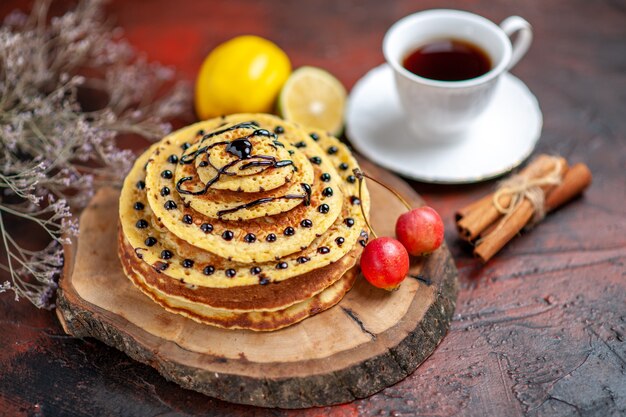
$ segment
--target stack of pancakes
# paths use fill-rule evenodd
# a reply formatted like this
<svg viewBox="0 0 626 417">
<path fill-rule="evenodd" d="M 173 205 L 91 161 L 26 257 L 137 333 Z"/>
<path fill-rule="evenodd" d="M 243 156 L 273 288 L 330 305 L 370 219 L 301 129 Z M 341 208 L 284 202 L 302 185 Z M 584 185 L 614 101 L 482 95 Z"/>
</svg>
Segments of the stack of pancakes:
<svg viewBox="0 0 626 417">
<path fill-rule="evenodd" d="M 171 134 L 151 147 L 139 157 L 124 183 L 120 200 L 120 223 L 118 252 L 125 273 L 137 287 L 165 309 L 213 326 L 268 331 L 291 325 L 338 303 L 353 284 L 357 275 L 355 266 L 368 237 L 361 209 L 369 211 L 369 197 L 364 184 L 359 195 L 359 183 L 352 172 L 358 165 L 347 147 L 325 132 L 305 129 L 270 115 L 260 114 L 241 114 L 212 119 L 192 125 Z"/>
</svg>

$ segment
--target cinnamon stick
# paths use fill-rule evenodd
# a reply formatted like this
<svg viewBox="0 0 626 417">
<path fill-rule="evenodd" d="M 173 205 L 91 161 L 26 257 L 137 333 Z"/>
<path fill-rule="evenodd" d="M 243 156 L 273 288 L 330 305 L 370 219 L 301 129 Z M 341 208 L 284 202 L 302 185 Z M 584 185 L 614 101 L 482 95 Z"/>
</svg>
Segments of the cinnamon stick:
<svg viewBox="0 0 626 417">
<path fill-rule="evenodd" d="M 588 167 L 582 163 L 578 163 L 568 170 L 565 175 L 561 184 L 548 194 L 545 201 L 545 207 L 547 212 L 551 211 L 559 207 L 578 195 L 588 187 L 592 181 L 592 174 Z"/>
<path fill-rule="evenodd" d="M 493 193 L 476 202 L 469 205 L 461 209 L 457 213 L 457 226 L 460 237 L 468 241 L 472 241 L 479 237 L 483 232 L 487 228 L 502 217 L 502 213 L 493 205 Z M 545 154 L 541 154 L 528 164 L 518 175 L 525 179 L 533 179 L 542 177 L 555 169 L 556 158 Z M 500 200 L 501 205 L 506 207 L 510 204 L 512 196 L 508 195 L 504 195 Z M 561 162 L 562 166 L 567 166 L 566 161 L 562 158 L 558 158 Z"/>
<path fill-rule="evenodd" d="M 486 229 L 480 242 L 475 248 L 474 253 L 481 261 L 486 262 L 490 259 L 528 223 L 534 214 L 534 209 L 531 203 L 525 199 L 520 205 L 502 225 L 495 226 L 493 225 Z M 544 204 L 546 213 L 551 211 L 566 203 L 584 191 L 592 183 L 592 175 L 589 169 L 585 164 L 579 163 L 570 168 L 564 173 L 562 182 L 557 186 L 543 188 L 546 195 Z"/>
<path fill-rule="evenodd" d="M 505 221 L 497 226 L 492 232 L 486 235 L 474 249 L 474 254 L 485 263 L 501 249 L 530 222 L 535 212 L 535 208 L 531 202 L 525 198 L 522 202 Z M 540 187 L 546 196 L 559 186 L 553 185 L 546 185 Z M 560 163 L 560 176 L 564 177 L 568 168 L 566 163 Z M 557 159 L 553 159 L 553 164 L 550 171 L 554 170 L 554 163 L 559 163 Z"/>
<path fill-rule="evenodd" d="M 509 242 L 514 236 L 518 234 L 525 225 L 529 222 L 533 215 L 534 209 L 532 205 L 528 200 L 525 199 L 520 205 L 503 224 L 485 237 L 480 242 L 474 249 L 474 255 L 480 259 L 484 264 Z"/>
<path fill-rule="evenodd" d="M 466 216 L 475 211 L 475 210 L 479 210 L 487 205 L 487 203 L 491 203 L 494 194 L 489 194 L 478 200 L 473 202 L 468 205 L 457 210 L 455 214 L 455 221 L 458 222 Z"/>
</svg>

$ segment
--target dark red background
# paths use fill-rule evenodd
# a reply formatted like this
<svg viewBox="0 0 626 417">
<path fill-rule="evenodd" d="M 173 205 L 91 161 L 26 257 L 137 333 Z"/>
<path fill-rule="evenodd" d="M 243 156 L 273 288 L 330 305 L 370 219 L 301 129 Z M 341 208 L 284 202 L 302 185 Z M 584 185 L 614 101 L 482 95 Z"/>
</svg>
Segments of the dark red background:
<svg viewBox="0 0 626 417">
<path fill-rule="evenodd" d="M 514 71 L 538 97 L 544 114 L 544 131 L 536 151 L 565 155 L 570 162 L 586 161 L 594 173 L 594 183 L 584 196 L 548 217 L 536 230 L 517 238 L 485 267 L 476 262 L 455 237 L 452 219 L 454 210 L 491 190 L 493 182 L 467 186 L 436 186 L 412 182 L 415 189 L 445 218 L 448 242 L 460 271 L 461 291 L 452 328 L 438 350 L 412 376 L 374 396 L 342 406 L 296 412 L 271 411 L 227 404 L 180 388 L 164 380 L 155 371 L 94 340 L 79 341 L 64 335 L 52 312 L 38 311 L 25 302 L 15 303 L 10 295 L 0 295 L 0 415 L 174 415 L 327 415 L 427 416 L 622 415 L 626 413 L 626 153 L 626 5 L 623 0 L 573 0 L 529 1 L 483 0 L 439 2 L 431 1 L 264 1 L 118 0 L 107 5 L 110 16 L 124 29 L 129 40 L 151 59 L 176 67 L 182 78 L 192 80 L 204 56 L 217 44 L 238 34 L 253 33 L 272 39 L 289 54 L 294 65 L 318 65 L 331 71 L 349 88 L 369 69 L 383 62 L 380 46 L 385 30 L 398 18 L 423 8 L 448 7 L 470 10 L 498 22 L 515 13 L 532 22 L 536 37 L 530 51 Z M 15 7 L 29 8 L 29 2 L 3 0 L 0 4 L 0 17 Z"/>
</svg>

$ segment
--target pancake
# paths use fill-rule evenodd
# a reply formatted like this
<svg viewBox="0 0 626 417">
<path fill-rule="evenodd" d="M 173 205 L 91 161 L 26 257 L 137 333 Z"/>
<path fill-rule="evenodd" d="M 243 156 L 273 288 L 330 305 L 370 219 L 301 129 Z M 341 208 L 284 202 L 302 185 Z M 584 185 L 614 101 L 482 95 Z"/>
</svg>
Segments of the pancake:
<svg viewBox="0 0 626 417">
<path fill-rule="evenodd" d="M 211 218 L 193 209 L 190 200 L 196 197 L 173 192 L 177 185 L 174 177 L 167 178 L 175 166 L 167 161 L 171 154 L 197 135 L 197 131 L 202 130 L 203 122 L 177 132 L 164 139 L 152 153 L 146 166 L 146 187 L 149 204 L 156 215 L 170 232 L 199 248 L 242 262 L 263 262 L 294 253 L 310 244 L 319 235 L 329 228 L 339 214 L 345 200 L 339 176 L 328 159 L 319 157 L 322 151 L 312 138 L 293 125 L 289 125 L 277 118 L 265 115 L 228 116 L 226 120 L 234 124 L 253 119 L 265 130 L 273 130 L 280 124 L 285 132 L 294 132 L 289 137 L 301 146 L 298 151 L 319 162 L 316 172 L 316 181 L 312 184 L 301 183 L 311 188 L 310 204 L 305 204 L 306 191 L 302 190 L 294 194 L 301 197 L 295 209 L 276 214 L 278 205 L 284 204 L 284 200 L 277 200 L 247 208 L 219 219 Z M 261 212 L 254 215 L 254 221 L 224 221 L 243 216 L 243 212 Z M 212 233 L 204 233 L 199 226 L 205 223 L 212 225 Z M 326 182 L 318 180 L 325 173 L 330 175 L 330 180 Z M 185 216 L 192 217 L 193 223 L 184 223 Z M 233 237 L 229 241 L 223 238 L 224 232 Z M 163 186 L 172 192 L 163 196 Z M 255 238 L 251 243 L 247 238 L 251 233 Z M 354 215 L 361 217 L 357 206 Z M 322 213 L 320 208 L 323 204 L 327 209 Z M 306 219 L 307 227 L 301 222 Z M 268 242 L 268 236 L 274 238 Z M 274 215 L 269 219 L 266 215 Z"/>
<path fill-rule="evenodd" d="M 224 143 L 242 128 L 229 132 L 228 137 L 216 136 L 214 140 L 196 144 L 183 153 L 181 160 L 188 161 L 195 159 L 195 163 L 183 164 L 176 164 L 174 183 L 178 184 L 186 178 L 180 188 L 188 192 L 196 192 L 204 190 L 207 184 L 211 184 L 211 188 L 199 195 L 181 195 L 182 202 L 190 204 L 191 208 L 207 217 L 228 220 L 247 220 L 286 212 L 302 203 L 302 199 L 308 196 L 301 184 L 313 184 L 314 169 L 302 152 L 295 152 L 295 148 L 288 143 L 281 147 L 273 148 L 267 144 L 253 138 L 249 141 L 256 154 L 275 159 L 276 164 L 289 161 L 289 165 L 279 166 L 275 169 L 258 172 L 263 165 L 256 168 L 254 164 L 274 163 L 274 161 L 263 158 L 238 159 L 232 154 L 229 158 L 222 155 L 227 147 Z M 243 210 L 228 211 L 242 205 L 268 197 L 272 199 L 266 203 Z M 230 188 L 226 191 L 212 188 L 218 184 L 225 184 Z M 168 166 L 166 159 L 161 166 L 154 169 L 157 174 Z M 296 196 L 302 195 L 302 198 L 284 199 L 280 197 L 287 195 Z M 176 149 L 176 145 L 172 144 L 164 152 L 170 152 Z M 147 179 L 148 187 L 152 186 L 152 179 Z M 219 159 L 208 164 L 208 159 Z M 169 186 L 162 178 L 163 186 Z M 202 162 L 207 162 L 206 166 L 201 166 Z M 218 145 L 208 150 L 207 148 L 214 145 Z M 216 152 L 218 157 L 212 158 Z M 247 132 L 239 133 L 245 136 Z"/>
<path fill-rule="evenodd" d="M 257 284 L 239 287 L 227 288 L 208 288 L 191 284 L 184 280 L 176 280 L 156 270 L 138 258 L 120 231 L 118 238 L 119 256 L 125 269 L 132 269 L 141 275 L 143 283 L 147 286 L 160 292 L 167 294 L 171 297 L 202 304 L 217 309 L 226 309 L 239 312 L 250 311 L 272 311 L 284 309 L 304 299 L 312 297 L 341 278 L 343 273 L 354 266 L 363 249 L 359 244 L 353 250 L 336 262 L 319 269 L 282 281 L 278 284 L 262 285 Z"/>
<path fill-rule="evenodd" d="M 120 196 L 118 254 L 126 274 L 139 289 L 166 309 L 202 322 L 220 327 L 270 331 L 295 323 L 338 302 L 351 287 L 357 274 L 354 267 L 369 237 L 362 211 L 369 212 L 369 196 L 364 186 L 360 196 L 358 182 L 351 171 L 359 166 L 347 147 L 335 138 L 323 132 L 303 128 L 270 115 L 258 114 L 240 114 L 203 121 L 174 132 L 152 146 L 138 158 L 125 180 Z"/>
<path fill-rule="evenodd" d="M 159 144 L 155 145 L 139 157 L 125 181 L 120 200 L 120 219 L 124 235 L 135 252 L 141 253 L 143 261 L 160 270 L 166 265 L 166 274 L 177 280 L 183 279 L 192 285 L 220 288 L 250 285 L 265 281 L 276 282 L 320 268 L 338 260 L 351 250 L 354 245 L 366 242 L 367 234 L 360 208 L 354 199 L 358 194 L 358 183 L 351 178 L 350 167 L 358 167 L 347 148 L 337 140 L 321 132 L 309 132 L 318 137 L 318 142 L 328 149 L 335 147 L 336 151 L 328 155 L 329 163 L 340 168 L 334 175 L 342 179 L 341 185 L 345 190 L 341 213 L 327 230 L 313 240 L 308 246 L 304 245 L 297 252 L 281 257 L 280 244 L 290 215 L 296 222 L 302 215 L 303 206 L 299 206 L 287 213 L 246 222 L 233 222 L 206 219 L 189 209 L 183 207 L 183 212 L 192 216 L 192 225 L 183 224 L 189 229 L 201 232 L 197 239 L 213 238 L 224 241 L 221 236 L 225 230 L 235 230 L 235 226 L 246 227 L 245 234 L 253 233 L 259 241 L 271 233 L 276 234 L 276 241 L 265 245 L 271 248 L 247 258 L 248 262 L 240 261 L 241 257 L 230 256 L 234 251 L 215 252 L 199 249 L 194 240 L 176 235 L 152 211 L 153 206 L 146 197 L 145 172 L 144 167 Z M 365 188 L 363 203 L 367 212 L 369 208 L 369 199 Z M 138 228 L 137 223 L 146 220 L 148 227 Z M 199 123 L 183 130 L 197 131 Z M 221 242 L 225 246 L 237 244 L 234 240 Z M 172 255 L 166 260 L 161 256 L 164 251 Z M 148 239 L 153 239 L 157 242 L 148 247 Z M 245 115 L 249 118 L 262 119 L 257 115 Z M 211 230 L 207 232 L 203 225 L 211 225 Z M 291 126 L 282 123 L 286 132 Z M 134 209 L 138 202 L 142 210 Z M 244 241 L 245 245 L 252 246 Z"/>
<path fill-rule="evenodd" d="M 256 153 L 276 157 L 276 162 L 292 160 L 293 164 L 275 166 L 273 170 L 268 170 L 261 164 L 244 167 L 246 160 L 237 160 L 237 157 L 227 151 L 227 146 L 217 146 L 212 148 L 207 152 L 203 152 L 196 160 L 195 167 L 202 183 L 207 183 L 218 174 L 219 169 L 224 169 L 227 165 L 235 163 L 228 170 L 229 174 L 213 185 L 212 189 L 251 192 L 260 192 L 274 189 L 289 182 L 294 182 L 294 174 L 308 163 L 302 154 L 291 154 L 292 148 L 286 147 L 284 143 L 273 140 L 269 142 L 258 137 L 253 137 L 248 139 Z M 237 137 L 246 136 L 246 129 L 238 129 L 214 140 L 198 143 L 185 152 L 186 155 L 191 155 L 199 149 L 219 141 L 236 139 Z"/>
<path fill-rule="evenodd" d="M 292 325 L 321 312 L 337 304 L 352 287 L 358 275 L 358 270 L 354 268 L 345 273 L 342 278 L 334 284 L 315 296 L 293 305 L 285 309 L 271 312 L 249 312 L 239 313 L 227 310 L 219 310 L 197 304 L 171 298 L 157 290 L 146 286 L 134 270 L 125 270 L 126 275 L 141 291 L 166 310 L 189 318 L 200 323 L 207 324 L 217 327 L 231 329 L 243 329 L 257 331 L 274 331 Z"/>
</svg>

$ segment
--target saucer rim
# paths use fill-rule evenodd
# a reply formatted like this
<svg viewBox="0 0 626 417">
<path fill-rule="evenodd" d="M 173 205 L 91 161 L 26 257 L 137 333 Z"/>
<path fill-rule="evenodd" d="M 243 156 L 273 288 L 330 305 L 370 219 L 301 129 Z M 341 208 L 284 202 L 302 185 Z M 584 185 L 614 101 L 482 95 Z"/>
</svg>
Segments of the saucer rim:
<svg viewBox="0 0 626 417">
<path fill-rule="evenodd" d="M 367 146 L 363 146 L 362 141 L 352 140 L 355 136 L 353 130 L 349 121 L 350 117 L 346 117 L 346 135 L 351 144 L 355 147 L 358 152 L 378 165 L 384 168 L 397 173 L 409 179 L 426 183 L 448 185 L 477 183 L 490 180 L 506 174 L 522 164 L 534 151 L 543 131 L 543 114 L 537 98 L 523 81 L 514 75 L 507 71 L 500 76 L 508 78 L 513 82 L 518 84 L 522 89 L 525 95 L 530 99 L 531 103 L 536 110 L 537 122 L 536 132 L 532 135 L 533 139 L 529 140 L 529 147 L 528 151 L 520 155 L 520 157 L 510 164 L 500 169 L 480 175 L 468 177 L 447 178 L 443 178 L 435 176 L 421 175 L 408 171 L 401 166 L 394 166 L 376 157 L 374 152 L 370 152 Z M 368 82 L 368 78 L 375 76 L 374 72 L 381 72 L 386 70 L 393 71 L 392 67 L 386 62 L 371 69 L 360 78 L 354 85 L 350 93 L 346 109 L 346 115 L 351 115 L 350 111 L 353 106 L 354 92 Z M 418 143 L 415 147 L 419 147 Z"/>
</svg>

